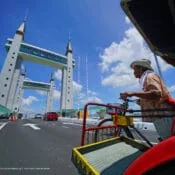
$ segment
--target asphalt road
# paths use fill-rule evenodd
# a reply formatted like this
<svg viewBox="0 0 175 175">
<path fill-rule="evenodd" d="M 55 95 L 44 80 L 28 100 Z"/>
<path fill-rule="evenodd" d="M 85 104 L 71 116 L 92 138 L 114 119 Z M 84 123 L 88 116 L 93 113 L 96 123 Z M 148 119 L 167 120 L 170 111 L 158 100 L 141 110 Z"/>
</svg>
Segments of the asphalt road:
<svg viewBox="0 0 175 175">
<path fill-rule="evenodd" d="M 48 122 L 40 120 L 16 120 L 18 121 L 8 122 L 0 131 L 0 175 L 36 175 L 46 175 L 56 175 L 60 174 L 67 175 L 78 175 L 77 171 L 71 161 L 71 152 L 73 147 L 79 146 L 80 142 L 80 133 L 81 129 L 79 126 L 69 125 L 63 125 L 59 122 Z M 30 126 L 26 126 L 27 123 L 33 123 L 41 129 L 34 129 Z M 0 121 L 2 126 L 5 121 Z"/>
<path fill-rule="evenodd" d="M 80 146 L 81 130 L 81 126 L 67 123 L 67 124 L 62 123 L 59 121 L 57 122 L 32 119 L 30 120 L 19 120 L 10 122 L 4 120 L 0 120 L 0 175 L 77 175 L 78 173 L 76 169 L 71 161 L 72 148 L 76 146 Z M 157 141 L 155 138 L 157 137 L 155 132 L 144 131 L 148 137 L 153 143 Z"/>
</svg>

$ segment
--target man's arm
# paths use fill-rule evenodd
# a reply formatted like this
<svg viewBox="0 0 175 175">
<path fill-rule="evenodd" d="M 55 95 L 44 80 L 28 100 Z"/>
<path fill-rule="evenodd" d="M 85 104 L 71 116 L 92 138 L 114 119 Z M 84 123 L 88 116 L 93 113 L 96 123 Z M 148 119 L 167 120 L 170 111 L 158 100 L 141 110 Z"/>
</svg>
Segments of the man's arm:
<svg viewBox="0 0 175 175">
<path fill-rule="evenodd" d="M 126 100 L 127 97 L 132 97 L 133 96 L 145 99 L 157 99 L 161 97 L 161 91 L 157 90 L 151 90 L 144 92 L 145 91 L 141 92 L 143 91 L 137 92 L 125 92 L 120 94 L 120 97 L 125 100 Z"/>
<path fill-rule="evenodd" d="M 125 98 L 135 96 L 143 99 L 158 100 L 161 98 L 162 94 L 162 90 L 161 81 L 159 77 L 157 75 L 153 74 L 148 74 L 145 80 L 144 84 L 146 85 L 145 89 L 147 90 L 145 91 L 138 91 L 138 92 L 136 91 L 132 92 L 134 91 L 124 92 L 125 93 L 121 94 L 121 98 L 123 99 L 127 99 Z"/>
</svg>

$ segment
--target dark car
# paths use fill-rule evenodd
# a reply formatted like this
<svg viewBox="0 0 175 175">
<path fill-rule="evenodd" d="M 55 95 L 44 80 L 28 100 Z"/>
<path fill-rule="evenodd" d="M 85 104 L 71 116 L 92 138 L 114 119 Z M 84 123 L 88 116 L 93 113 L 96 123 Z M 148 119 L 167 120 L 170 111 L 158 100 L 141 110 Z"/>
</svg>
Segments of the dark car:
<svg viewBox="0 0 175 175">
<path fill-rule="evenodd" d="M 0 119 L 9 119 L 9 114 L 7 113 L 2 114 L 0 115 Z"/>
<path fill-rule="evenodd" d="M 23 117 L 23 113 L 18 113 L 18 119 L 24 118 Z"/>
<path fill-rule="evenodd" d="M 47 112 L 44 117 L 44 120 L 51 121 L 57 121 L 58 119 L 58 114 L 55 112 Z"/>
</svg>

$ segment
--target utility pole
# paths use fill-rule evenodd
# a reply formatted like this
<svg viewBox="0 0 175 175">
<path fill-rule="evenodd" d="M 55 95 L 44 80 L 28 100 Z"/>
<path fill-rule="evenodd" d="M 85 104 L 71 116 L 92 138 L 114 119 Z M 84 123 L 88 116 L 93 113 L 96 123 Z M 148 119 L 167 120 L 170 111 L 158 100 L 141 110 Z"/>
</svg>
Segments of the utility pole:
<svg viewBox="0 0 175 175">
<path fill-rule="evenodd" d="M 88 101 L 88 60 L 86 55 L 86 91 L 87 103 Z"/>
<path fill-rule="evenodd" d="M 156 55 L 154 53 L 154 56 L 156 64 L 158 71 L 158 73 L 162 80 L 164 81 L 161 70 L 158 60 Z"/>
<path fill-rule="evenodd" d="M 78 57 L 78 85 L 80 85 L 80 57 Z M 79 112 L 80 104 L 80 92 L 78 90 L 78 110 Z"/>
</svg>

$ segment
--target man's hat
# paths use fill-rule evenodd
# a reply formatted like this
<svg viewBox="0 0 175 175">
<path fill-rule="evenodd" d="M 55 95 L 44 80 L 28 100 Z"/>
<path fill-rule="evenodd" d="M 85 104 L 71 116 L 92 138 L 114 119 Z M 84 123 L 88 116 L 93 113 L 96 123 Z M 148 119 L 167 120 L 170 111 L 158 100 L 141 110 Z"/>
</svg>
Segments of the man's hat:
<svg viewBox="0 0 175 175">
<path fill-rule="evenodd" d="M 130 66 L 132 68 L 134 68 L 134 66 L 138 66 L 146 68 L 150 70 L 154 70 L 153 69 L 151 65 L 151 61 L 147 59 L 139 59 L 141 60 L 137 60 L 131 63 Z"/>
</svg>

